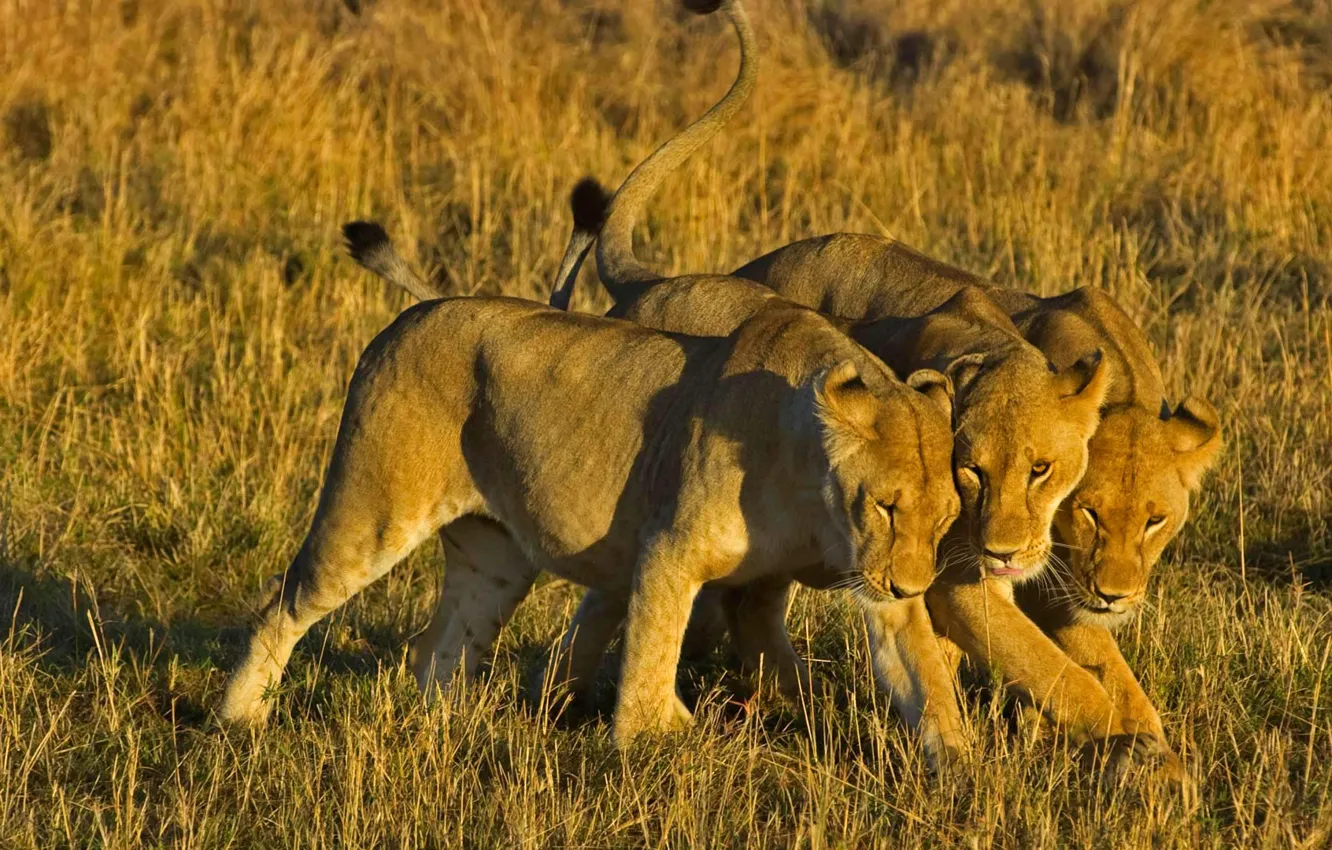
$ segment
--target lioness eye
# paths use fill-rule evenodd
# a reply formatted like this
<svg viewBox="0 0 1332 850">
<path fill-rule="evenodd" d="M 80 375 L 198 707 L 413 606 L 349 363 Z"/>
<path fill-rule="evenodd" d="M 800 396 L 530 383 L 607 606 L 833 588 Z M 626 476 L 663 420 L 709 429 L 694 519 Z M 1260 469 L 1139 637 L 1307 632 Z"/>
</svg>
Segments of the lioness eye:
<svg viewBox="0 0 1332 850">
<path fill-rule="evenodd" d="M 1162 525 L 1165 521 L 1166 517 L 1162 515 L 1157 515 L 1149 518 L 1146 523 L 1146 530 L 1150 531 L 1155 529 Z"/>
<path fill-rule="evenodd" d="M 1095 511 L 1086 507 L 1078 508 L 1087 520 L 1094 525 L 1098 525 L 1098 517 Z"/>
<path fill-rule="evenodd" d="M 1051 463 L 1043 461 L 1032 464 L 1031 470 L 1031 476 L 1033 480 L 1038 479 L 1046 475 L 1051 470 Z"/>
<path fill-rule="evenodd" d="M 891 526 L 894 523 L 895 505 L 876 502 L 875 505 L 878 511 Z"/>
</svg>

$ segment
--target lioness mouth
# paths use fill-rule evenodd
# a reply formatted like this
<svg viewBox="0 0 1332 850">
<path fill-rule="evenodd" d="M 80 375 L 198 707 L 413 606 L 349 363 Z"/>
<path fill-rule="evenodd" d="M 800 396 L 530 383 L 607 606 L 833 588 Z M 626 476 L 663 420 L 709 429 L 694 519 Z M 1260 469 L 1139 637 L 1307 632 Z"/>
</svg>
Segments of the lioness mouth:
<svg viewBox="0 0 1332 850">
<path fill-rule="evenodd" d="M 1014 567 L 998 567 L 996 568 L 990 568 L 991 574 L 995 576 L 1010 576 L 1019 575 L 1025 572 L 1024 568 Z"/>
</svg>

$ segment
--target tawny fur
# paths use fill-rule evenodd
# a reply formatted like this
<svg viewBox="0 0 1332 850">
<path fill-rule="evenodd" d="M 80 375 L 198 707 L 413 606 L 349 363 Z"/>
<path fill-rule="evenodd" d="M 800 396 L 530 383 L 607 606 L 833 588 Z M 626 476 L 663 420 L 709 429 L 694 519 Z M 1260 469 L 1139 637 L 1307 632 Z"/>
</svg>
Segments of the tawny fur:
<svg viewBox="0 0 1332 850">
<path fill-rule="evenodd" d="M 1086 472 L 1055 515 L 1057 565 L 1053 581 L 1020 589 L 1021 609 L 1035 618 L 1058 643 L 1053 647 L 1021 620 L 1022 613 L 1000 608 L 1004 622 L 996 627 L 996 608 L 989 606 L 990 631 L 1021 637 L 1020 645 L 991 659 L 1020 689 L 1036 694 L 1047 692 L 1070 660 L 1095 673 L 1108 689 L 1127 730 L 1163 735 L 1160 719 L 1118 651 L 1111 632 L 1129 619 L 1145 595 L 1151 569 L 1187 518 L 1189 499 L 1222 446 L 1217 412 L 1202 398 L 1190 397 L 1171 410 L 1157 362 L 1142 332 L 1106 293 L 1088 287 L 1046 299 L 1003 288 L 926 257 L 898 242 L 865 235 L 841 234 L 794 243 L 745 265 L 736 274 L 765 284 L 786 297 L 841 315 L 872 317 L 894 310 L 899 292 L 937 301 L 965 289 L 983 289 L 1014 321 L 1022 333 L 1057 366 L 1069 364 L 1095 350 L 1103 352 L 1109 380 L 1100 423 L 1090 442 Z M 1087 714 L 1085 704 L 1064 710 L 1056 703 L 1045 711 L 1055 724 L 1067 724 L 1070 712 Z M 1088 689 L 1088 699 L 1099 701 L 1100 694 Z"/>
<path fill-rule="evenodd" d="M 830 314 L 856 320 L 929 316 L 943 308 L 964 293 L 980 292 L 1008 312 L 1026 339 L 1037 346 L 1056 368 L 1068 368 L 1097 352 L 1107 361 L 1104 417 L 1087 450 L 1088 465 L 1077 487 L 1060 502 L 1053 520 L 1058 534 L 1057 568 L 1040 585 L 1023 584 L 1021 604 L 1059 643 L 1052 642 L 1014 605 L 1009 585 L 939 582 L 931 597 L 943 628 L 968 644 L 972 657 L 1001 669 L 1016 689 L 1046 708 L 1047 717 L 1068 729 L 1148 730 L 1160 738 L 1161 722 L 1119 654 L 1109 631 L 1128 619 L 1143 596 L 1151 568 L 1185 519 L 1189 498 L 1221 447 L 1217 415 L 1205 400 L 1190 396 L 1172 411 L 1164 402 L 1159 370 L 1142 334 L 1110 298 L 1090 288 L 1047 300 L 997 287 L 981 278 L 932 259 L 896 241 L 855 234 L 839 234 L 796 242 L 747 264 L 734 274 L 764 284 L 787 298 Z M 627 236 L 638 210 L 621 202 L 615 242 L 599 241 L 598 261 L 606 284 L 622 311 L 656 281 L 634 258 Z M 666 161 L 677 162 L 703 142 L 696 136 L 684 147 L 671 140 L 636 170 L 616 198 L 645 201 L 668 172 Z M 1013 386 L 1009 399 L 1018 421 L 1038 427 L 1013 430 L 1029 450 L 1049 420 L 1022 414 L 1030 409 L 1031 387 Z M 936 354 L 965 343 L 966 324 L 941 331 Z M 576 230 L 567 257 L 583 256 L 595 240 L 595 233 Z M 1089 675 L 1063 673 L 1074 662 L 1099 676 L 1105 688 L 1097 688 Z M 725 315 L 730 308 L 715 301 L 698 305 L 711 316 Z M 574 282 L 572 274 L 556 281 L 565 304 Z M 1105 725 L 1098 721 L 1112 704 L 1122 719 Z M 959 472 L 964 489 L 975 484 L 964 469 Z M 662 313 L 660 305 L 638 306 L 646 313 Z M 595 197 L 584 180 L 584 202 Z M 597 217 L 584 206 L 583 220 Z M 1075 678 L 1075 687 L 1056 683 Z M 1016 442 L 1000 436 L 998 445 Z M 927 354 L 924 347 L 906 354 Z"/>
<path fill-rule="evenodd" d="M 998 287 L 981 278 L 932 259 L 900 243 L 866 235 L 840 234 L 797 242 L 742 267 L 736 274 L 766 285 L 759 291 L 783 295 L 831 314 L 868 318 L 889 316 L 903 307 L 917 309 L 978 290 L 1011 317 L 1021 334 L 1058 367 L 1067 367 L 1100 350 L 1105 360 L 1108 381 L 1100 421 L 1088 447 L 1088 463 L 1080 482 L 1054 513 L 1054 567 L 1043 581 L 1021 585 L 1017 596 L 1022 612 L 1013 610 L 1008 589 L 997 586 L 984 598 L 973 588 L 960 593 L 977 597 L 953 614 L 968 620 L 962 634 L 983 635 L 985 648 L 976 660 L 1001 668 L 1017 690 L 1040 702 L 1049 721 L 1067 728 L 1085 727 L 1087 718 L 1102 716 L 1107 699 L 1118 710 L 1126 733 L 1149 732 L 1163 741 L 1162 721 L 1118 651 L 1112 633 L 1130 619 L 1145 595 L 1151 570 L 1188 515 L 1188 502 L 1222 447 L 1218 416 L 1207 400 L 1191 395 L 1172 409 L 1164 400 L 1164 387 L 1155 358 L 1143 334 L 1116 303 L 1103 292 L 1089 287 L 1046 299 Z M 1085 679 L 1066 700 L 1047 697 L 1073 661 L 1098 678 L 1108 693 L 1104 695 Z M 631 309 L 660 314 L 695 296 L 661 294 Z M 699 313 L 713 321 L 738 313 L 723 297 L 697 301 Z M 936 611 L 942 607 L 943 582 L 934 592 Z M 755 295 L 736 292 L 730 299 L 742 303 Z M 863 333 L 856 337 L 875 350 L 875 342 Z"/>
</svg>

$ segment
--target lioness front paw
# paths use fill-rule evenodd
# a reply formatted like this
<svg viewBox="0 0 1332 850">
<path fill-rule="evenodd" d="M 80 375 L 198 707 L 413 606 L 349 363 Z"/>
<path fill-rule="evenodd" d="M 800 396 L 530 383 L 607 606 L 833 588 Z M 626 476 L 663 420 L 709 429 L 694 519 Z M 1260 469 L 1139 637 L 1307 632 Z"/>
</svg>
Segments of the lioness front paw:
<svg viewBox="0 0 1332 850">
<path fill-rule="evenodd" d="M 939 779 L 950 783 L 971 775 L 970 764 L 970 750 L 956 743 L 936 740 L 926 742 L 925 747 L 926 758 L 931 772 Z"/>
<path fill-rule="evenodd" d="M 1139 734 L 1116 736 L 1104 742 L 1109 748 L 1107 763 L 1107 775 L 1117 779 L 1133 769 L 1144 768 L 1152 778 L 1178 789 L 1190 796 L 1193 790 L 1192 780 L 1183 762 L 1160 737 Z"/>
<path fill-rule="evenodd" d="M 692 723 L 692 713 L 674 693 L 669 699 L 659 701 L 654 704 L 647 704 L 637 701 L 630 703 L 622 702 L 616 711 L 613 723 L 613 739 L 617 747 L 625 748 L 642 733 L 664 733 L 688 728 Z"/>
<path fill-rule="evenodd" d="M 673 730 L 686 729 L 693 725 L 693 716 L 690 710 L 677 695 L 672 699 L 673 716 L 668 729 Z"/>
<path fill-rule="evenodd" d="M 266 725 L 272 709 L 271 704 L 264 696 L 262 692 L 255 694 L 228 689 L 217 711 L 217 718 L 222 724 L 232 726 L 258 728 Z"/>
<path fill-rule="evenodd" d="M 1187 806 L 1191 806 L 1197 801 L 1197 787 L 1183 760 L 1170 749 L 1156 754 L 1154 765 L 1149 769 L 1149 776 L 1154 783 L 1166 786 L 1178 792 Z"/>
<path fill-rule="evenodd" d="M 1154 736 L 1139 734 L 1118 734 L 1092 743 L 1093 751 L 1104 752 L 1106 773 L 1113 777 L 1118 777 L 1134 766 L 1153 763 L 1161 753 L 1169 751 L 1164 742 Z"/>
<path fill-rule="evenodd" d="M 1052 728 L 1048 720 L 1038 708 L 1029 704 L 1023 704 L 1018 707 L 1017 723 L 1020 733 L 1028 743 L 1034 743 L 1048 738 Z"/>
</svg>

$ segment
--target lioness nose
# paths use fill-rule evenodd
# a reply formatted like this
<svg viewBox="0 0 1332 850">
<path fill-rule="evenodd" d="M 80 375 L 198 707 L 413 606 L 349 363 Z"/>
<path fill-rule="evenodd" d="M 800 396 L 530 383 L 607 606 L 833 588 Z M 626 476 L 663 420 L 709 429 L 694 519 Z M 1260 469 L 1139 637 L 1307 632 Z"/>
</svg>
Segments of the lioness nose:
<svg viewBox="0 0 1332 850">
<path fill-rule="evenodd" d="M 1015 548 L 1007 550 L 1001 550 L 986 548 L 982 552 L 987 558 L 991 558 L 997 560 L 1006 565 L 1009 563 L 1019 550 Z"/>
<path fill-rule="evenodd" d="M 1103 591 L 1098 587 L 1093 588 L 1097 596 L 1102 600 L 1108 604 L 1112 604 L 1126 598 L 1129 594 L 1121 593 L 1116 593 Z"/>
</svg>

